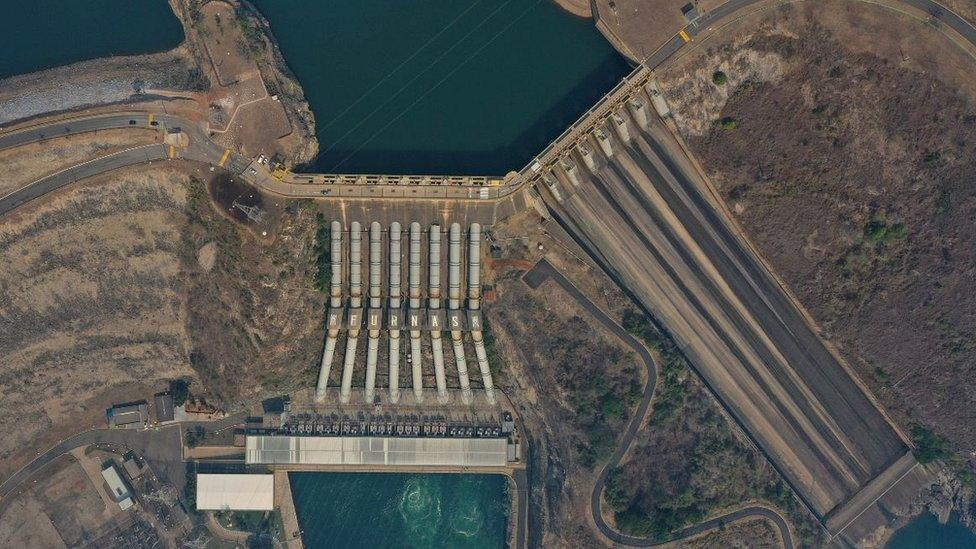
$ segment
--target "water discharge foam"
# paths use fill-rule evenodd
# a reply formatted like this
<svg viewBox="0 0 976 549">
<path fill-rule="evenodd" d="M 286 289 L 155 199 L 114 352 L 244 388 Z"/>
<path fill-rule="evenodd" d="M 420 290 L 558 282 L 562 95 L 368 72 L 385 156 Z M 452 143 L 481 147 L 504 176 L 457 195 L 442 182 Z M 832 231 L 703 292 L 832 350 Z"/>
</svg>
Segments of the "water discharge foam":
<svg viewBox="0 0 976 549">
<path fill-rule="evenodd" d="M 507 533 L 508 498 L 507 479 L 496 475 L 364 473 L 302 473 L 289 473 L 296 509 L 306 547 L 342 546 L 387 547 L 504 547 Z"/>
</svg>

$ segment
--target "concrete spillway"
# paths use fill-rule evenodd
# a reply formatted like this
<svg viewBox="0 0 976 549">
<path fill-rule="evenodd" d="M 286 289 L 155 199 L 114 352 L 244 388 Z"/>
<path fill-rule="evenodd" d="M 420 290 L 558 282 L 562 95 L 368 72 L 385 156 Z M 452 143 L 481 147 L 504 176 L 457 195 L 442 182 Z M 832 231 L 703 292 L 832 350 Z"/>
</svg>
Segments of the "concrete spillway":
<svg viewBox="0 0 976 549">
<path fill-rule="evenodd" d="M 409 306 L 412 312 L 420 309 L 421 303 L 420 289 L 421 285 L 420 265 L 421 257 L 421 228 L 419 223 L 415 222 L 410 224 L 409 245 L 409 271 L 408 275 L 409 293 Z M 421 333 L 419 329 L 410 329 L 410 339 L 413 389 L 415 399 L 418 403 L 423 401 L 421 339 Z"/>
<path fill-rule="evenodd" d="M 361 226 L 359 222 L 352 222 L 350 230 L 350 310 L 359 310 L 362 306 L 362 283 L 361 276 L 362 264 L 361 241 Z M 359 323 L 362 318 L 354 318 L 352 311 L 349 316 L 350 325 L 346 348 L 340 391 L 340 402 L 345 403 L 349 402 L 357 343 L 360 330 Z"/>
<path fill-rule="evenodd" d="M 342 305 L 342 225 L 337 221 L 332 221 L 330 228 L 330 258 L 331 262 L 330 285 L 330 310 L 338 310 Z M 328 330 L 326 342 L 321 362 L 315 397 L 317 401 L 321 401 L 325 398 L 328 380 L 334 356 L 337 339 L 339 331 L 336 327 Z"/>
<path fill-rule="evenodd" d="M 474 223 L 470 226 L 469 235 L 468 297 L 469 309 L 473 311 L 480 309 L 480 297 L 481 285 L 480 281 L 481 233 L 481 228 L 478 223 Z M 472 337 L 487 399 L 490 403 L 494 404 L 495 400 L 492 378 L 483 337 L 483 331 L 481 326 L 471 326 Z"/>
<path fill-rule="evenodd" d="M 390 224 L 390 270 L 389 275 L 390 297 L 390 308 L 394 310 L 401 308 L 401 292 L 400 288 L 401 282 L 401 226 L 397 221 Z M 400 397 L 399 388 L 399 360 L 400 356 L 399 345 L 399 326 L 390 325 L 389 355 L 389 394 L 391 402 L 397 403 Z"/>
<path fill-rule="evenodd" d="M 375 383 L 380 332 L 379 328 L 380 324 L 379 319 L 381 303 L 382 267 L 382 231 L 379 222 L 372 222 L 370 226 L 369 269 L 369 288 L 368 339 L 367 362 L 364 396 L 364 402 L 370 405 L 373 401 L 375 396 Z"/>
<path fill-rule="evenodd" d="M 458 223 L 454 223 L 450 226 L 449 239 L 449 294 L 448 307 L 452 310 L 459 310 L 461 303 L 461 281 L 460 277 L 461 263 L 461 228 Z M 459 382 L 462 392 L 462 400 L 466 405 L 472 401 L 472 395 L 470 387 L 461 330 L 452 329 L 451 334 L 455 359 L 459 376 Z"/>
<path fill-rule="evenodd" d="M 441 247 L 440 248 L 441 232 L 440 226 L 435 224 L 430 228 L 429 241 L 429 308 L 432 312 L 441 308 L 440 271 Z M 431 339 L 438 403 L 445 404 L 449 401 L 449 396 L 447 391 L 445 370 L 443 360 L 443 342 L 440 330 L 431 326 Z"/>
</svg>

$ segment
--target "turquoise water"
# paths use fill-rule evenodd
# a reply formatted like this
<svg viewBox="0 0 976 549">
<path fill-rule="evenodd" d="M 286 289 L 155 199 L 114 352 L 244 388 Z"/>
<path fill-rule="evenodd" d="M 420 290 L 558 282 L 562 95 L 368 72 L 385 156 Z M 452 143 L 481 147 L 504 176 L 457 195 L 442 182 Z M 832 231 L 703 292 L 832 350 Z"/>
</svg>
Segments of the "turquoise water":
<svg viewBox="0 0 976 549">
<path fill-rule="evenodd" d="M 131 55 L 162 51 L 175 47 L 184 40 L 182 27 L 165 0 L 0 0 L 0 42 L 4 46 L 0 61 L 0 78 L 27 73 L 84 60 L 115 55 Z"/>
<path fill-rule="evenodd" d="M 504 547 L 506 542 L 508 505 L 507 478 L 497 475 L 357 473 L 300 473 L 289 473 L 292 493 L 305 546 L 309 548 L 439 548 L 462 547 L 475 549 Z"/>
<path fill-rule="evenodd" d="M 567 15 L 550 0 L 368 0 L 358 1 L 254 0 L 254 4 L 267 17 L 286 60 L 299 79 L 315 115 L 321 155 L 310 169 L 317 171 L 502 175 L 519 169 L 631 70 L 593 26 L 593 22 Z"/>
<path fill-rule="evenodd" d="M 944 525 L 940 524 L 935 516 L 930 513 L 924 513 L 902 529 L 898 530 L 884 549 L 969 549 L 976 548 L 976 535 L 962 524 L 957 516 L 953 515 L 948 523 Z"/>
</svg>

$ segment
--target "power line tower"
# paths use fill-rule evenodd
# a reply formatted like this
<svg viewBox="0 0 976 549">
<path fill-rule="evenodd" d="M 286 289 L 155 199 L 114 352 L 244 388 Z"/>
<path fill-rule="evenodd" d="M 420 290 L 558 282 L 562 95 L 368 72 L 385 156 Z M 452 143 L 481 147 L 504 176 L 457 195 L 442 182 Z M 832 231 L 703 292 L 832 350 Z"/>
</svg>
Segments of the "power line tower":
<svg viewBox="0 0 976 549">
<path fill-rule="evenodd" d="M 244 212 L 248 219 L 257 224 L 262 223 L 266 214 L 264 210 L 256 206 L 249 206 L 241 203 L 239 199 L 235 199 L 232 204 L 232 209 L 236 208 Z"/>
</svg>

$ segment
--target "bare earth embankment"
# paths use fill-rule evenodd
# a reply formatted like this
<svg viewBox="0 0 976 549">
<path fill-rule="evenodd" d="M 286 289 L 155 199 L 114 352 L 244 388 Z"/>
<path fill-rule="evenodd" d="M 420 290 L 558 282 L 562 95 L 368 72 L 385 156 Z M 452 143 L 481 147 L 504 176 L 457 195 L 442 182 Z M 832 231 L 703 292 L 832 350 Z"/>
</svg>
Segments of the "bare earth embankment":
<svg viewBox="0 0 976 549">
<path fill-rule="evenodd" d="M 957 500 L 964 511 L 973 485 L 976 411 L 976 295 L 973 291 L 976 191 L 976 88 L 971 69 L 972 59 L 930 26 L 877 7 L 858 3 L 829 2 L 781 7 L 736 26 L 719 41 L 709 41 L 661 78 L 676 116 L 676 123 L 751 239 L 881 401 L 915 437 L 920 461 L 949 458 L 946 441 L 957 456 L 949 461 L 963 483 L 949 482 L 935 498 Z"/>
<path fill-rule="evenodd" d="M 152 55 L 98 59 L 0 80 L 0 125 L 22 119 L 94 105 L 152 99 L 142 94 L 147 90 L 172 90 L 192 92 L 208 88 L 210 83 L 188 48 L 181 46 L 171 51 Z"/>
</svg>

